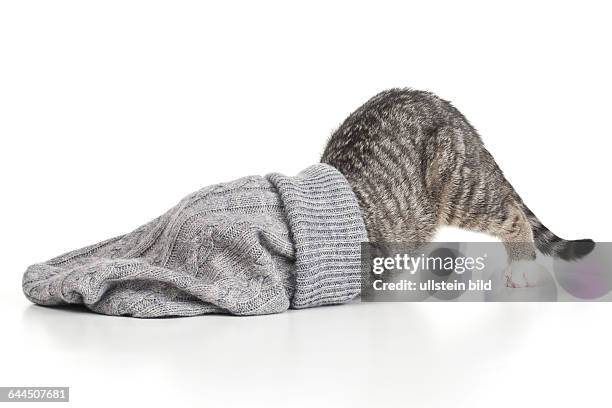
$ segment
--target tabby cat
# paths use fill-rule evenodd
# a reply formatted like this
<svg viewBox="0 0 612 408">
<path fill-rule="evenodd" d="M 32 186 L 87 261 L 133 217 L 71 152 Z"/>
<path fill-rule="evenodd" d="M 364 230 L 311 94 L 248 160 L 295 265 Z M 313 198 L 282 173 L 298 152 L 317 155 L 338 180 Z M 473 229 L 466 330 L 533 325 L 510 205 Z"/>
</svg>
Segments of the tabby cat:
<svg viewBox="0 0 612 408">
<path fill-rule="evenodd" d="M 485 148 L 478 133 L 460 112 L 448 102 L 429 92 L 407 89 L 391 89 L 376 95 L 349 116 L 331 137 L 320 160 L 333 166 L 343 173 L 353 188 L 362 210 L 370 242 L 428 242 L 439 225 L 449 225 L 491 234 L 503 241 L 510 261 L 506 276 L 507 285 L 514 287 L 529 286 L 528 276 L 512 273 L 514 265 L 536 259 L 536 249 L 543 253 L 566 260 L 577 259 L 586 255 L 595 247 L 593 241 L 588 239 L 569 241 L 560 238 L 547 229 L 527 207 L 507 180 L 489 152 Z"/>
</svg>

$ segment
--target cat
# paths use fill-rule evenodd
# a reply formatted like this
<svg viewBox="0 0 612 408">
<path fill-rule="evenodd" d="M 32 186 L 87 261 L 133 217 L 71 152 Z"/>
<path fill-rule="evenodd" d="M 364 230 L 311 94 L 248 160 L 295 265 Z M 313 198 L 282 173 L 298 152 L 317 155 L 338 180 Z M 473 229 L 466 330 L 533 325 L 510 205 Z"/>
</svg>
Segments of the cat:
<svg viewBox="0 0 612 408">
<path fill-rule="evenodd" d="M 507 287 L 522 287 L 531 285 L 525 273 L 512 273 L 536 258 L 536 247 L 541 253 L 567 260 L 579 259 L 592 251 L 595 245 L 590 239 L 568 241 L 560 238 L 546 228 L 528 208 L 505 177 L 484 145 L 477 131 L 451 103 L 429 92 L 410 89 L 391 89 L 377 94 L 349 116 L 331 136 L 320 160 L 338 169 L 346 178 L 354 190 L 363 214 L 369 240 L 373 242 L 429 242 L 439 226 L 448 225 L 490 234 L 500 239 L 504 244 L 508 256 L 509 266 L 505 273 Z"/>
</svg>

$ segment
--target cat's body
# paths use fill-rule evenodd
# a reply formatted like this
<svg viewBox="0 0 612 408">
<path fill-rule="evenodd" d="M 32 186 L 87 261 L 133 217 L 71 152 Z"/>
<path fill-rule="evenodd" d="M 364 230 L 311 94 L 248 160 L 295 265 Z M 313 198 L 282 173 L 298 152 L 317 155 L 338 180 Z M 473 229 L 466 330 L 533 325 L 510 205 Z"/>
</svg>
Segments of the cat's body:
<svg viewBox="0 0 612 408">
<path fill-rule="evenodd" d="M 450 225 L 494 235 L 504 242 L 511 262 L 535 260 L 535 250 L 565 259 L 574 259 L 586 255 L 595 246 L 591 240 L 565 241 L 544 227 L 516 193 L 484 146 L 477 132 L 459 111 L 448 102 L 428 92 L 405 89 L 393 89 L 378 94 L 349 116 L 329 140 L 321 161 L 335 167 L 343 173 L 353 188 L 361 207 L 370 240 L 376 242 L 427 242 L 432 238 L 438 226 Z M 509 279 L 510 286 L 524 286 Z"/>
</svg>

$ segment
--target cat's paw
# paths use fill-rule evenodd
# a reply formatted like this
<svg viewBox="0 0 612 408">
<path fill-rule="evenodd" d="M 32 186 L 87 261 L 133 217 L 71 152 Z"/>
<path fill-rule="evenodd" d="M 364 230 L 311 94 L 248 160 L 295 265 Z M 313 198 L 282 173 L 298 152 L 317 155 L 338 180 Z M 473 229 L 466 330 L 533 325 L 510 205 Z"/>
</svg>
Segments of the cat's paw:
<svg viewBox="0 0 612 408">
<path fill-rule="evenodd" d="M 539 272 L 542 267 L 534 261 L 516 261 L 511 263 L 504 271 L 504 277 L 506 286 L 512 288 L 522 288 L 535 286 L 538 280 Z"/>
</svg>

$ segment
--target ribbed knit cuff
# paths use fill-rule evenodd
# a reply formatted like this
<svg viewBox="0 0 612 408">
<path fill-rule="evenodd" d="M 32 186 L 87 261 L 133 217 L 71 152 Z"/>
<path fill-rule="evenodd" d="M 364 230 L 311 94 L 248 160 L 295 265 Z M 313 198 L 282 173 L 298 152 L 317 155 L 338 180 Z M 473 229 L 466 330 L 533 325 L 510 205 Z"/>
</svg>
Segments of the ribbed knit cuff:
<svg viewBox="0 0 612 408">
<path fill-rule="evenodd" d="M 333 167 L 325 164 L 318 164 L 309 167 L 294 177 L 288 177 L 274 172 L 266 176 L 278 189 L 285 208 L 296 254 L 295 274 L 296 284 L 294 296 L 291 300 L 291 307 L 296 309 L 329 304 L 343 303 L 359 295 L 361 286 L 361 242 L 367 241 L 367 234 L 359 206 L 351 187 L 343 175 Z"/>
</svg>

